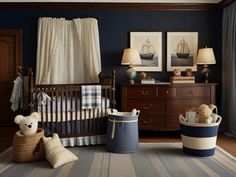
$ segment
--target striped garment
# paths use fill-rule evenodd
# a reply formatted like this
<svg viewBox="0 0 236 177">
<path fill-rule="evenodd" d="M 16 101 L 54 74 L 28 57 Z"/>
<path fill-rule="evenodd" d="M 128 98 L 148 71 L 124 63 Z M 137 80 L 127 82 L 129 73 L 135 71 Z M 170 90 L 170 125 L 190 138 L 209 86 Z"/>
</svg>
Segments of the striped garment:
<svg viewBox="0 0 236 177">
<path fill-rule="evenodd" d="M 21 110 L 23 107 L 23 81 L 21 77 L 19 75 L 14 81 L 14 85 L 11 96 L 10 101 L 12 103 L 11 108 L 14 112 L 15 111 L 19 109 L 19 103 L 20 105 Z"/>
<path fill-rule="evenodd" d="M 102 99 L 101 94 L 102 96 L 101 91 L 101 85 L 85 85 L 81 86 L 81 93 L 82 103 L 81 107 L 82 109 L 86 109 L 101 108 L 101 97 Z"/>
</svg>

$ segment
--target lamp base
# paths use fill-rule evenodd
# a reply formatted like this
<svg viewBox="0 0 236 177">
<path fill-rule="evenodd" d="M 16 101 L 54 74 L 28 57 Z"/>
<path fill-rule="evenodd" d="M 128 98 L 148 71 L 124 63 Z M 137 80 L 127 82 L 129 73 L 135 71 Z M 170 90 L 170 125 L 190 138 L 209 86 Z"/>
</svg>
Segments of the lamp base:
<svg viewBox="0 0 236 177">
<path fill-rule="evenodd" d="M 127 76 L 129 80 L 129 84 L 134 84 L 134 78 L 135 78 L 137 74 L 134 68 L 132 67 L 130 67 L 126 72 Z"/>
<path fill-rule="evenodd" d="M 134 84 L 134 80 L 129 80 L 129 84 Z"/>
<path fill-rule="evenodd" d="M 208 78 L 210 71 L 207 66 L 208 65 L 205 66 L 204 64 L 204 69 L 202 71 L 203 76 L 205 84 L 206 83 L 207 85 L 208 81 Z"/>
</svg>

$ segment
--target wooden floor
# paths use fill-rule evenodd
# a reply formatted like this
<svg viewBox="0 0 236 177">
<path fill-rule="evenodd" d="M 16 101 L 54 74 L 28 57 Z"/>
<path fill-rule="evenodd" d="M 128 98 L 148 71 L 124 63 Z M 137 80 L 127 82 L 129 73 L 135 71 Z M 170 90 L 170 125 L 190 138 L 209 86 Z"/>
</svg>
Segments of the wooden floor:
<svg viewBox="0 0 236 177">
<path fill-rule="evenodd" d="M 0 128 L 0 152 L 4 151 L 5 150 L 12 145 L 12 143 L 13 137 L 15 133 L 18 129 L 16 128 Z"/>
<path fill-rule="evenodd" d="M 141 131 L 139 132 L 140 142 L 181 142 L 180 132 L 165 132 L 147 131 Z M 234 137 L 230 137 L 224 134 L 219 134 L 217 140 L 217 145 L 219 146 L 231 154 L 236 157 L 236 138 Z M 18 129 L 18 128 L 0 128 L 0 152 L 2 152 L 12 145 L 13 136 Z"/>
</svg>

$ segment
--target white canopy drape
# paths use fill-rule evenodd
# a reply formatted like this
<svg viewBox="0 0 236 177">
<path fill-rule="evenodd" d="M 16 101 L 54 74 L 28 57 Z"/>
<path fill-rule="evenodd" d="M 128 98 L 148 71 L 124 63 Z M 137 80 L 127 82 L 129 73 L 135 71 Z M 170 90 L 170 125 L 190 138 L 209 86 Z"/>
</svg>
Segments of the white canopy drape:
<svg viewBox="0 0 236 177">
<path fill-rule="evenodd" d="M 96 19 L 91 18 L 68 20 L 63 19 L 65 18 L 40 18 L 38 25 L 38 44 L 37 53 L 36 80 L 36 84 L 62 84 L 85 83 L 98 82 L 98 75 L 101 70 L 101 61 L 100 54 L 99 35 L 97 21 Z"/>
</svg>

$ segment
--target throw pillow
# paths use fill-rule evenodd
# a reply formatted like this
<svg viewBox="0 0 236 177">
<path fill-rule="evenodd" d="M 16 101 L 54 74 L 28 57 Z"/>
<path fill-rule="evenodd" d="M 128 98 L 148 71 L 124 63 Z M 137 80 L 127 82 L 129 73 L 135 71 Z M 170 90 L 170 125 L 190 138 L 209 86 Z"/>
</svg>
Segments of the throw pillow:
<svg viewBox="0 0 236 177">
<path fill-rule="evenodd" d="M 78 159 L 78 157 L 68 150 L 62 146 L 61 142 L 60 141 L 59 137 L 57 133 L 55 133 L 54 132 L 53 137 L 46 138 L 48 137 L 43 137 L 43 141 L 45 149 L 46 157 L 47 159 L 53 167 L 54 168 L 56 168 L 60 166 L 69 162 L 70 162 L 74 161 Z"/>
</svg>

